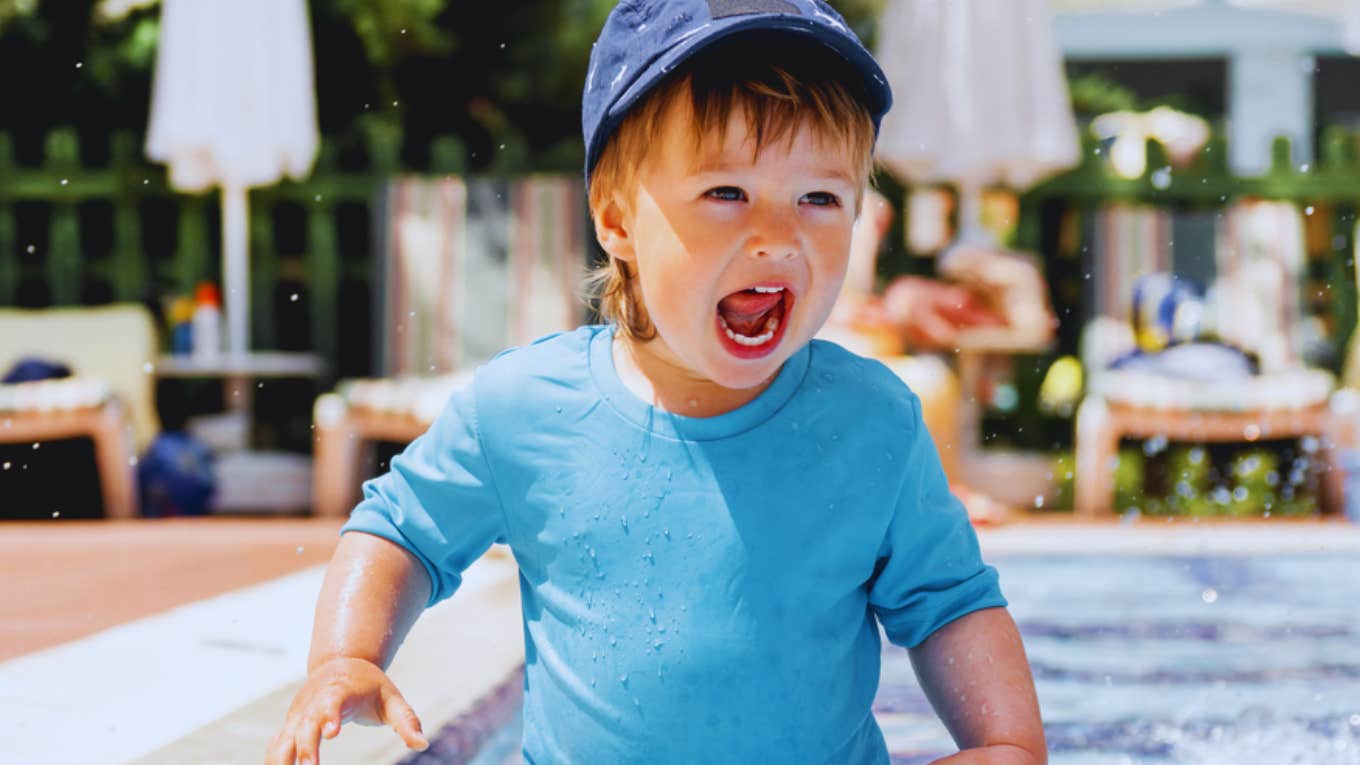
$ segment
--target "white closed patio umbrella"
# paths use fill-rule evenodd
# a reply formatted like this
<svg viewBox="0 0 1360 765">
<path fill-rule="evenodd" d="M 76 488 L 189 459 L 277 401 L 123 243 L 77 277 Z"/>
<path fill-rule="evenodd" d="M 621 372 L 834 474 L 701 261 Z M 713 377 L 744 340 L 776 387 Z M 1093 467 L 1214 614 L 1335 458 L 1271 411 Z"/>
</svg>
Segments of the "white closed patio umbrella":
<svg viewBox="0 0 1360 765">
<path fill-rule="evenodd" d="M 248 240 L 248 188 L 273 184 L 286 175 L 297 180 L 308 174 L 315 158 L 318 143 L 311 38 L 306 0 L 164 0 L 146 147 L 148 158 L 168 164 L 171 185 L 185 192 L 201 192 L 218 185 L 221 190 L 223 247 L 222 262 L 228 352 L 244 355 L 249 349 Z"/>
<path fill-rule="evenodd" d="M 980 199 L 982 188 L 999 183 L 1021 191 L 1047 176 L 1078 164 L 1080 148 L 1060 54 L 1055 44 L 1047 0 L 888 0 L 879 27 L 877 56 L 893 87 L 895 104 L 883 120 L 877 152 L 880 161 L 896 175 L 916 183 L 955 183 L 960 191 L 958 243 L 981 244 L 993 243 L 980 224 Z"/>
</svg>

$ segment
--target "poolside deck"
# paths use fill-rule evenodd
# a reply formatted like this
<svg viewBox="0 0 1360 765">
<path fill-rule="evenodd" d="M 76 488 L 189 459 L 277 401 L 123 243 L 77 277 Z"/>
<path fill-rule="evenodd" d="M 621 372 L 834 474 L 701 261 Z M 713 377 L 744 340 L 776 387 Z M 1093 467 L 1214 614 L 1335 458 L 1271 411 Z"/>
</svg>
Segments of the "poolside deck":
<svg viewBox="0 0 1360 765">
<path fill-rule="evenodd" d="M 313 607 L 324 564 L 337 542 L 337 520 L 232 520 L 210 518 L 172 521 L 20 523 L 0 526 L 0 678 L 0 738 L 16 762 L 256 763 L 302 678 Z M 469 572 L 461 595 L 427 612 L 409 638 L 391 671 L 432 732 L 507 677 L 521 659 L 517 580 L 513 563 L 504 553 L 487 556 Z M 984 551 L 990 555 L 1060 553 L 1066 555 L 1248 555 L 1257 553 L 1360 552 L 1360 527 L 1337 521 L 1238 522 L 1143 519 L 1135 523 L 1078 523 L 1047 518 L 979 531 Z M 326 745 L 326 763 L 396 762 L 404 749 L 387 730 L 347 727 L 342 738 Z"/>
</svg>

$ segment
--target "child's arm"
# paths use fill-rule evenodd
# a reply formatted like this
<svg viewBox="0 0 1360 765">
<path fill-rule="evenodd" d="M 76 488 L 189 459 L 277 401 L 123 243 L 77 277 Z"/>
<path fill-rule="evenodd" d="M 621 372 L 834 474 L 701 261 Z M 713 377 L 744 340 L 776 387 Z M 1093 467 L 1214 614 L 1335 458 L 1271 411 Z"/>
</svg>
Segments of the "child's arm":
<svg viewBox="0 0 1360 765">
<path fill-rule="evenodd" d="M 398 545 L 368 533 L 343 533 L 325 576 L 317 606 L 306 681 L 292 702 L 282 729 L 269 746 L 266 759 L 267 765 L 317 764 L 320 737 L 334 738 L 344 721 L 391 725 L 411 749 L 427 748 L 418 718 L 383 671 L 428 601 L 431 582 L 419 562 Z"/>
<path fill-rule="evenodd" d="M 910 652 L 913 667 L 932 706 L 963 751 L 938 761 L 937 765 L 948 764 L 983 763 L 1037 765 L 1047 762 L 1046 748 L 1037 699 L 1027 659 L 1014 621 L 1004 608 L 989 608 L 972 612 L 940 628 Z"/>
</svg>

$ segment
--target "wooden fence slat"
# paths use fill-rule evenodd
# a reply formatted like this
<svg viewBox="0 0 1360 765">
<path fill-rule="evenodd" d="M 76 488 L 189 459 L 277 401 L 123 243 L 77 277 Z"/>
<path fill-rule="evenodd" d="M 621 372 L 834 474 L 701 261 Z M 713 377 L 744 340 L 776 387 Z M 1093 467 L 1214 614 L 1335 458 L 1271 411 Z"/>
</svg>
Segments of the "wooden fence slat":
<svg viewBox="0 0 1360 765">
<path fill-rule="evenodd" d="M 251 195 L 249 246 L 250 267 L 249 274 L 250 287 L 251 345 L 253 349 L 275 349 L 278 345 L 274 306 L 274 293 L 279 280 L 279 263 L 273 235 L 275 228 L 275 207 L 268 196 L 256 193 Z"/>
<path fill-rule="evenodd" d="M 202 280 L 219 281 L 217 277 L 208 273 L 208 243 L 205 216 L 205 201 L 203 196 L 191 196 L 183 198 L 180 208 L 177 252 L 175 256 L 175 280 L 177 292 L 192 296 L 197 284 Z"/>
<path fill-rule="evenodd" d="M 111 280 L 115 300 L 125 302 L 137 301 L 152 293 L 151 285 L 148 280 L 147 260 L 141 251 L 141 221 L 138 213 L 139 183 L 133 183 L 127 174 L 123 174 L 123 182 L 113 197 L 113 243 Z M 127 168 L 133 165 L 138 144 L 134 135 L 121 131 L 112 137 L 111 155 L 114 168 Z"/>
<path fill-rule="evenodd" d="M 325 358 L 333 361 L 337 358 L 338 342 L 337 326 L 339 306 L 340 262 L 336 233 L 335 207 L 323 195 L 319 195 L 308 208 L 306 271 L 314 349 Z"/>
<path fill-rule="evenodd" d="M 4 185 L 0 183 L 0 304 L 14 304 L 20 275 L 20 260 L 22 256 L 19 249 L 11 199 L 5 193 Z M 8 134 L 0 133 L 0 179 L 13 177 L 13 140 Z"/>
</svg>

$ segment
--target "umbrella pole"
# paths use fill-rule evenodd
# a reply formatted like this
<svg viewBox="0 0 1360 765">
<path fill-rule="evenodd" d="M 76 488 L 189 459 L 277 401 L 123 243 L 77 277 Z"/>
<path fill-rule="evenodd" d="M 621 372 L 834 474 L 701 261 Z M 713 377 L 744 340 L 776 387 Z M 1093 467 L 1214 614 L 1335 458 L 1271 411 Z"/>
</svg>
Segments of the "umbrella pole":
<svg viewBox="0 0 1360 765">
<path fill-rule="evenodd" d="M 249 349 L 248 248 L 247 244 L 248 222 L 247 188 L 243 186 L 224 185 L 221 190 L 223 246 L 223 262 L 224 306 L 228 331 L 227 352 L 233 355 L 244 355 Z"/>
<path fill-rule="evenodd" d="M 958 232 L 955 239 L 957 245 L 978 247 L 988 249 L 997 249 L 999 244 L 996 238 L 982 223 L 982 202 L 983 190 L 981 185 L 975 182 L 963 181 L 958 184 Z"/>
</svg>

